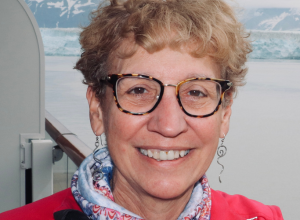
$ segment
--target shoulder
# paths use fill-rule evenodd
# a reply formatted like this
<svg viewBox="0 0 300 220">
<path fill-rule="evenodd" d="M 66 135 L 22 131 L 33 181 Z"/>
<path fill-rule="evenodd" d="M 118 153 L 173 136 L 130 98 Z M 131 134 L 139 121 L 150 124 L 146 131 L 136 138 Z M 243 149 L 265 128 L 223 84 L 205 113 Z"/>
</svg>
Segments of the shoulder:
<svg viewBox="0 0 300 220">
<path fill-rule="evenodd" d="M 70 188 L 62 191 L 45 198 L 32 203 L 0 214 L 0 220 L 6 220 L 11 219 L 9 220 L 20 219 L 21 216 L 23 219 L 38 220 L 42 219 L 45 220 L 53 220 L 53 213 L 62 210 L 66 209 L 70 209 L 81 210 L 74 198 L 71 192 Z"/>
<path fill-rule="evenodd" d="M 266 205 L 263 204 L 254 200 L 249 199 L 241 195 L 230 195 L 223 192 L 219 191 L 212 190 L 212 201 L 211 220 L 221 219 L 228 220 L 250 219 L 265 220 L 283 220 L 283 217 L 279 207 Z"/>
</svg>

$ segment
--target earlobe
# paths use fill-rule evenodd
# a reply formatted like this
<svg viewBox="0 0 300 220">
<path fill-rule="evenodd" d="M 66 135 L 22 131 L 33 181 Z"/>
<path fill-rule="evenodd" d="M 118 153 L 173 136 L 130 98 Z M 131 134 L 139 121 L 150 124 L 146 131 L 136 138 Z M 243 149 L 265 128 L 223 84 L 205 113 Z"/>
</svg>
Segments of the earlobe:
<svg viewBox="0 0 300 220">
<path fill-rule="evenodd" d="M 103 119 L 103 115 L 102 111 L 100 107 L 100 103 L 91 87 L 89 86 L 87 89 L 86 97 L 89 105 L 89 114 L 91 126 L 92 129 L 95 134 L 95 135 L 100 136 L 104 131 Z"/>
</svg>

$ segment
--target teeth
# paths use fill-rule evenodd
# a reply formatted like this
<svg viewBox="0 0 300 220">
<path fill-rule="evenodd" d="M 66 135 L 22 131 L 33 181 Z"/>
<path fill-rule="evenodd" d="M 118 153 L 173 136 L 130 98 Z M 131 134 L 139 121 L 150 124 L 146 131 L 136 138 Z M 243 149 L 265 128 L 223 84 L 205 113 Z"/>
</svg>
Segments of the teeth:
<svg viewBox="0 0 300 220">
<path fill-rule="evenodd" d="M 167 157 L 168 155 L 168 160 L 173 160 L 174 158 L 174 152 L 175 151 L 171 150 L 169 151 Z"/>
<path fill-rule="evenodd" d="M 153 154 L 153 158 L 157 160 L 160 160 L 160 151 L 158 150 L 154 150 Z"/>
<path fill-rule="evenodd" d="M 148 157 L 151 157 L 149 158 L 153 157 L 153 154 L 151 150 L 148 150 L 147 153 L 148 153 Z"/>
<path fill-rule="evenodd" d="M 166 154 L 169 152 L 164 151 L 160 151 L 160 155 L 159 153 L 160 157 L 159 159 L 162 160 L 167 160 L 168 159 L 168 155 Z"/>
<path fill-rule="evenodd" d="M 183 150 L 182 149 L 179 153 L 180 157 L 184 157 L 185 155 L 185 151 Z"/>
<path fill-rule="evenodd" d="M 179 158 L 179 151 L 174 151 L 174 157 L 175 159 Z"/>
<path fill-rule="evenodd" d="M 148 151 L 144 149 L 141 149 L 140 151 L 143 155 L 147 156 L 148 155 Z"/>
<path fill-rule="evenodd" d="M 140 152 L 144 155 L 149 157 L 152 158 L 152 157 L 158 161 L 171 160 L 178 159 L 179 157 L 183 157 L 189 153 L 189 150 L 180 150 L 182 151 L 174 150 L 167 151 L 155 150 L 149 150 L 141 149 L 140 147 Z"/>
</svg>

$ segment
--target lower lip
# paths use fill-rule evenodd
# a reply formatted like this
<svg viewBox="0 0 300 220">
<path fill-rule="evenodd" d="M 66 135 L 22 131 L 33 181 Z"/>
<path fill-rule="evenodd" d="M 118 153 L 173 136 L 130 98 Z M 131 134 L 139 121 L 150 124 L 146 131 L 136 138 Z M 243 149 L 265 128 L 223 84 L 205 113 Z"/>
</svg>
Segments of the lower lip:
<svg viewBox="0 0 300 220">
<path fill-rule="evenodd" d="M 190 150 L 188 154 L 183 157 L 179 157 L 178 159 L 171 160 L 167 160 L 157 161 L 156 159 L 152 158 L 149 157 L 142 154 L 139 149 L 136 150 L 138 151 L 137 153 L 141 156 L 143 160 L 153 165 L 164 167 L 172 167 L 180 164 L 184 162 L 193 154 L 193 150 Z"/>
</svg>

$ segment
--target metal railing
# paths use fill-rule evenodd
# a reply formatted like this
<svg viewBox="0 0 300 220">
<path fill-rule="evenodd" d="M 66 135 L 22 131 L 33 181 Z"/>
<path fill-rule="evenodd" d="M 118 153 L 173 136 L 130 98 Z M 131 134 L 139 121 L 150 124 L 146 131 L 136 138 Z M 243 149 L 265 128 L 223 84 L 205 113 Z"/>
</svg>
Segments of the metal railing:
<svg viewBox="0 0 300 220">
<path fill-rule="evenodd" d="M 84 159 L 93 151 L 73 133 L 69 130 L 54 117 L 47 111 L 45 111 L 45 119 L 46 131 L 57 144 L 67 155 L 78 167 Z"/>
</svg>

